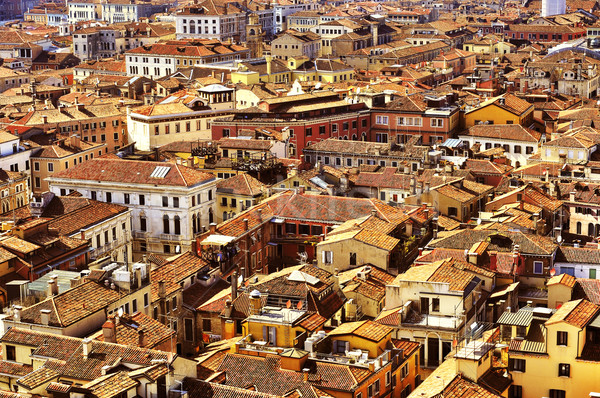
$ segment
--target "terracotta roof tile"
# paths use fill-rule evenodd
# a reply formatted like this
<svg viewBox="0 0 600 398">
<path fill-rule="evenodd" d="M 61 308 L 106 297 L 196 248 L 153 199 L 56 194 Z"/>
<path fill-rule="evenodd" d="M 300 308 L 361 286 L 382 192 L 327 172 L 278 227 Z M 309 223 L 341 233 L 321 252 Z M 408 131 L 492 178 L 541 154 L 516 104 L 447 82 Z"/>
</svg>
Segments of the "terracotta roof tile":
<svg viewBox="0 0 600 398">
<path fill-rule="evenodd" d="M 144 161 L 124 160 L 101 158 L 96 158 L 65 170 L 55 173 L 52 178 L 57 179 L 66 179 L 92 181 L 107 181 L 124 183 L 129 184 L 147 184 L 169 186 L 182 186 L 189 187 L 208 182 L 215 179 L 214 175 L 176 164 Z M 163 178 L 154 176 L 154 172 L 160 167 L 169 168 L 166 174 Z"/>
</svg>

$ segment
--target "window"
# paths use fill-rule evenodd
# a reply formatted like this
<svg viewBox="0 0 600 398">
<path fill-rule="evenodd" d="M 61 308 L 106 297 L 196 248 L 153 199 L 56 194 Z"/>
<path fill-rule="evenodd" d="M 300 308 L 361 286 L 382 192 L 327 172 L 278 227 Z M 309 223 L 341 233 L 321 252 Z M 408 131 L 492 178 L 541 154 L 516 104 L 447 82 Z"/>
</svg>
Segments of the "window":
<svg viewBox="0 0 600 398">
<path fill-rule="evenodd" d="M 107 192 L 106 195 L 106 202 L 111 203 L 112 201 L 112 194 L 111 192 Z"/>
<path fill-rule="evenodd" d="M 543 272 L 543 262 L 539 261 L 534 261 L 533 270 L 534 273 L 537 274 L 542 274 Z"/>
<path fill-rule="evenodd" d="M 35 171 L 39 171 L 40 170 L 40 166 L 39 162 L 34 162 L 34 169 Z"/>
<path fill-rule="evenodd" d="M 184 337 L 186 341 L 192 341 L 194 340 L 193 327 L 193 320 L 190 318 L 185 318 L 184 321 Z"/>
<path fill-rule="evenodd" d="M 332 264 L 333 256 L 333 252 L 331 251 L 323 251 L 322 254 L 322 260 L 323 264 Z"/>
<path fill-rule="evenodd" d="M 165 253 L 169 253 L 171 252 L 170 248 L 171 249 L 170 245 L 163 245 L 163 252 Z M 168 306 L 168 301 L 167 303 L 167 308 Z"/>
<path fill-rule="evenodd" d="M 570 364 L 562 363 L 560 363 L 558 367 L 558 376 L 561 377 L 570 377 Z"/>
<path fill-rule="evenodd" d="M 140 216 L 140 227 L 141 231 L 147 231 L 147 229 L 146 218 L 144 216 Z"/>
<path fill-rule="evenodd" d="M 7 345 L 6 348 L 6 360 L 11 361 L 16 361 L 16 347 L 11 345 Z"/>
<path fill-rule="evenodd" d="M 522 390 L 522 386 L 516 385 L 511 385 L 509 391 L 509 398 L 522 398 L 523 395 Z"/>
<path fill-rule="evenodd" d="M 285 230 L 286 234 L 294 234 L 294 236 L 297 232 L 296 224 L 290 223 L 286 223 L 285 226 Z"/>
<path fill-rule="evenodd" d="M 147 308 L 149 305 L 149 295 L 150 294 L 146 293 L 144 295 L 144 308 Z"/>
<path fill-rule="evenodd" d="M 173 200 L 173 207 L 175 208 L 179 208 L 179 199 L 178 197 L 174 197 Z"/>
<path fill-rule="evenodd" d="M 555 390 L 551 389 L 550 392 L 550 398 L 565 398 L 566 396 L 566 392 L 563 390 Z"/>
<path fill-rule="evenodd" d="M 137 312 L 137 299 L 133 299 L 132 302 L 132 312 L 135 313 Z"/>
<path fill-rule="evenodd" d="M 162 198 L 162 207 L 168 207 L 168 197 L 164 196 Z"/>
<path fill-rule="evenodd" d="M 163 218 L 163 233 L 165 234 L 169 234 L 170 232 L 169 223 L 169 219 L 168 215 L 164 215 Z"/>
<path fill-rule="evenodd" d="M 181 234 L 181 225 L 179 216 L 175 216 L 174 219 L 174 234 L 179 235 Z"/>
<path fill-rule="evenodd" d="M 438 298 L 433 298 L 432 303 L 432 311 L 440 312 L 440 299 Z"/>
<path fill-rule="evenodd" d="M 139 204 L 141 205 L 145 205 L 145 196 L 143 195 L 139 195 Z"/>
<path fill-rule="evenodd" d="M 124 195 L 124 204 L 130 204 L 130 194 L 126 193 Z"/>
<path fill-rule="evenodd" d="M 308 136 L 312 136 L 312 128 L 308 127 L 310 128 L 306 128 L 306 132 L 305 135 Z"/>
<path fill-rule="evenodd" d="M 409 372 L 409 363 L 407 363 L 402 367 L 401 372 L 401 378 L 402 380 L 408 376 Z"/>
<path fill-rule="evenodd" d="M 444 120 L 440 118 L 431 118 L 430 121 L 431 127 L 443 127 L 443 124 Z"/>
<path fill-rule="evenodd" d="M 350 254 L 350 258 L 349 261 L 350 265 L 356 265 L 357 263 L 356 257 L 356 253 L 351 252 Z"/>
<path fill-rule="evenodd" d="M 388 125 L 388 116 L 384 116 L 378 115 L 376 117 L 376 124 L 384 125 Z"/>
<path fill-rule="evenodd" d="M 385 378 L 385 382 L 386 386 L 389 386 L 391 382 L 391 373 L 389 370 L 387 373 L 386 371 Z"/>
<path fill-rule="evenodd" d="M 453 217 L 457 217 L 457 208 L 455 207 L 448 207 L 448 216 Z"/>
<path fill-rule="evenodd" d="M 173 311 L 177 309 L 177 297 L 173 297 L 172 300 L 172 309 Z"/>
<path fill-rule="evenodd" d="M 298 234 L 303 235 L 309 235 L 310 233 L 310 226 L 305 224 L 299 224 L 298 227 Z"/>
<path fill-rule="evenodd" d="M 523 359 L 509 358 L 509 370 L 521 372 L 525 372 L 526 367 L 526 363 L 525 359 Z"/>
<path fill-rule="evenodd" d="M 49 172 L 53 172 L 54 170 L 54 166 L 53 168 L 54 164 L 52 163 L 48 163 L 48 170 Z"/>
</svg>

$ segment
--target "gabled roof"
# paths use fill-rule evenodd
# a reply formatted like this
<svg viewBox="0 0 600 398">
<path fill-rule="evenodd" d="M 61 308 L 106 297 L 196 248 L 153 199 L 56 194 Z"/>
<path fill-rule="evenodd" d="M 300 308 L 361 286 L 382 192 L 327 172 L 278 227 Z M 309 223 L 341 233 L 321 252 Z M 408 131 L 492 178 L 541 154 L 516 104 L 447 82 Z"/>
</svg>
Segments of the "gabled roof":
<svg viewBox="0 0 600 398">
<path fill-rule="evenodd" d="M 27 324 L 34 324 L 41 325 L 41 310 L 50 311 L 49 316 L 49 325 L 56 327 L 67 327 L 105 309 L 109 305 L 119 300 L 123 296 L 119 293 L 101 284 L 92 281 L 88 281 L 59 294 L 48 298 L 32 306 L 24 308 L 21 313 L 21 322 Z"/>
<path fill-rule="evenodd" d="M 581 300 L 570 301 L 562 305 L 556 312 L 545 324 L 547 326 L 561 322 L 564 322 L 576 327 L 582 328 L 588 324 L 597 314 L 600 307 L 586 300 L 580 299 Z"/>
<path fill-rule="evenodd" d="M 263 183 L 246 173 L 242 173 L 235 176 L 217 181 L 217 192 L 234 194 L 248 196 L 254 196 L 261 195 L 266 187 Z"/>
<path fill-rule="evenodd" d="M 534 130 L 528 129 L 518 124 L 503 125 L 499 124 L 485 125 L 475 125 L 469 128 L 465 135 L 476 137 L 480 137 L 500 140 L 523 141 L 535 143 L 538 143 L 541 138 L 541 133 Z"/>
<path fill-rule="evenodd" d="M 480 106 L 465 112 L 470 113 L 484 108 L 493 104 L 505 110 L 518 116 L 524 115 L 528 111 L 533 109 L 533 105 L 526 101 L 515 96 L 511 94 L 504 94 L 500 96 L 492 98 L 484 102 Z"/>
<path fill-rule="evenodd" d="M 82 339 L 54 334 L 22 329 L 13 327 L 4 334 L 0 340 L 4 343 L 32 347 L 32 357 L 50 359 L 42 366 L 36 370 L 63 377 L 90 381 L 101 377 L 105 366 L 112 366 L 119 361 L 129 364 L 133 367 L 145 367 L 154 365 L 156 361 L 165 361 L 169 363 L 177 356 L 165 352 L 129 346 L 93 341 L 91 343 L 91 352 L 87 357 L 83 355 L 83 348 Z"/>
<path fill-rule="evenodd" d="M 352 335 L 373 341 L 378 342 L 385 338 L 386 336 L 390 335 L 393 329 L 391 327 L 375 322 L 368 320 L 363 321 L 353 322 L 346 322 L 329 332 L 329 336 L 333 337 L 347 335 Z"/>
<path fill-rule="evenodd" d="M 513 244 L 518 244 L 520 253 L 527 255 L 549 255 L 554 253 L 558 246 L 550 238 L 532 234 L 526 234 L 520 231 L 500 231 L 492 229 L 466 229 L 457 231 L 439 232 L 439 237 L 428 244 L 428 247 L 435 248 L 442 248 L 468 250 L 477 242 L 490 241 L 487 250 L 507 253 L 511 253 L 513 249 Z"/>
</svg>

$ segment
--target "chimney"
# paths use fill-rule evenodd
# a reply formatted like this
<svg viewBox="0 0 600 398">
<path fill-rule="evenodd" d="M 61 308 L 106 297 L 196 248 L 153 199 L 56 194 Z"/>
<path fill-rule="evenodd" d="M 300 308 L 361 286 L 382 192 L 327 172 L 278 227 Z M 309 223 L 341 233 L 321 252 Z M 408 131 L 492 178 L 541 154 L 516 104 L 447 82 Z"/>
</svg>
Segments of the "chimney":
<svg viewBox="0 0 600 398">
<path fill-rule="evenodd" d="M 373 209 L 375 208 L 371 209 L 371 216 L 376 217 L 377 217 L 378 214 L 377 209 Z"/>
<path fill-rule="evenodd" d="M 248 231 L 249 229 L 249 220 L 245 218 L 244 220 L 243 218 L 244 231 Z"/>
<path fill-rule="evenodd" d="M 87 337 L 82 340 L 82 346 L 83 356 L 86 360 L 88 358 L 92 351 L 93 345 L 93 340 Z"/>
<path fill-rule="evenodd" d="M 215 223 L 210 223 L 209 226 L 210 232 L 211 234 L 215 234 L 216 232 L 216 228 L 217 224 Z"/>
<path fill-rule="evenodd" d="M 303 374 L 303 378 L 304 382 L 308 382 L 308 378 L 310 370 L 309 368 L 303 368 L 302 370 Z"/>
<path fill-rule="evenodd" d="M 46 115 L 42 115 L 42 118 L 43 124 L 47 124 L 48 122 L 48 116 Z"/>
<path fill-rule="evenodd" d="M 165 281 L 159 281 L 158 284 L 158 294 L 159 298 L 164 299 L 166 295 Z"/>
<path fill-rule="evenodd" d="M 21 322 L 22 306 L 16 305 L 14 306 L 13 307 L 14 313 L 13 318 L 15 322 Z"/>
<path fill-rule="evenodd" d="M 238 273 L 236 269 L 233 273 L 231 281 L 231 300 L 235 300 L 237 297 L 237 289 L 238 277 Z"/>
<path fill-rule="evenodd" d="M 575 202 L 575 194 L 577 194 L 573 191 L 569 192 L 569 201 L 571 202 Z"/>
<path fill-rule="evenodd" d="M 49 320 L 51 312 L 51 310 L 47 309 L 43 309 L 40 311 L 41 323 L 42 325 L 47 326 L 49 325 Z"/>
<path fill-rule="evenodd" d="M 57 278 L 54 274 L 48 282 L 48 290 L 47 294 L 50 298 L 50 296 L 54 296 L 58 294 L 58 287 L 56 278 Z"/>
<path fill-rule="evenodd" d="M 79 149 L 81 149 L 81 143 L 80 136 L 77 134 L 75 134 L 71 136 L 70 135 L 69 140 L 70 146 Z"/>
<path fill-rule="evenodd" d="M 82 111 L 84 106 L 82 103 L 79 103 L 78 99 L 75 99 L 75 103 L 74 106 L 76 107 L 77 111 Z"/>
<path fill-rule="evenodd" d="M 116 326 L 114 322 L 112 320 L 108 319 L 102 326 L 102 330 L 103 336 L 104 341 L 108 343 L 116 343 Z"/>
<path fill-rule="evenodd" d="M 143 330 L 139 330 L 138 333 L 138 346 L 141 347 L 145 347 L 146 343 L 145 334 Z"/>
<path fill-rule="evenodd" d="M 265 57 L 267 68 L 267 75 L 270 76 L 272 71 L 271 62 L 272 64 L 272 57 L 269 55 L 265 56 Z"/>
<path fill-rule="evenodd" d="M 261 298 L 261 294 L 258 290 L 254 290 L 250 293 L 249 300 L 249 311 L 250 315 L 255 315 L 260 313 L 261 311 L 262 305 Z"/>
</svg>

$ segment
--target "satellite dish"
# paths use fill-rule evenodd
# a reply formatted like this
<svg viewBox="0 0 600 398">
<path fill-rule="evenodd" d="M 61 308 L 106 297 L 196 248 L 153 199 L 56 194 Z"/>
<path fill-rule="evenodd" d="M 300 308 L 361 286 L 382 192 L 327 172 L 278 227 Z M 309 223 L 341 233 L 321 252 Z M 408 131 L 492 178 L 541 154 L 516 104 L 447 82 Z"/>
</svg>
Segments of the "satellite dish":
<svg viewBox="0 0 600 398">
<path fill-rule="evenodd" d="M 117 312 L 118 316 L 121 317 L 122 317 L 124 312 L 123 309 L 124 308 L 119 308 Z"/>
<path fill-rule="evenodd" d="M 560 234 L 557 238 L 557 242 L 559 243 L 563 242 L 561 241 L 563 240 L 561 235 Z"/>
<path fill-rule="evenodd" d="M 181 251 L 181 246 L 179 245 L 177 245 L 175 249 L 176 254 L 177 253 L 180 253 Z"/>
<path fill-rule="evenodd" d="M 481 225 L 482 221 L 481 218 L 477 218 L 477 225 Z"/>
<path fill-rule="evenodd" d="M 556 271 L 555 268 L 552 268 L 550 271 L 550 276 L 553 277 L 556 275 Z"/>
</svg>

